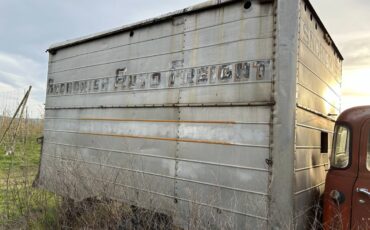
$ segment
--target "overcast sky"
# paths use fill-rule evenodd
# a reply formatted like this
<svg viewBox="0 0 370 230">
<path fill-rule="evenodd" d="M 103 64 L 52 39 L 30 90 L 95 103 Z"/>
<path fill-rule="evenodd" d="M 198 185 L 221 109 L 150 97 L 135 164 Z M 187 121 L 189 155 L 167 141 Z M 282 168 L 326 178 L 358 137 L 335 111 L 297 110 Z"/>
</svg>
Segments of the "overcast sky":
<svg viewBox="0 0 370 230">
<path fill-rule="evenodd" d="M 61 1 L 39 0 L 0 0 L 0 110 L 2 110 L 5 104 L 9 107 L 9 101 L 15 95 L 20 96 L 28 85 L 33 85 L 32 97 L 30 103 L 32 116 L 38 116 L 42 111 L 42 105 L 45 99 L 45 87 L 46 83 L 48 55 L 44 52 L 50 44 L 102 31 L 186 7 L 204 0 L 97 0 L 65 0 Z M 342 104 L 343 109 L 356 104 L 370 104 L 370 47 L 370 0 L 312 0 L 311 1 L 343 55 L 345 59 L 343 67 Z"/>
</svg>

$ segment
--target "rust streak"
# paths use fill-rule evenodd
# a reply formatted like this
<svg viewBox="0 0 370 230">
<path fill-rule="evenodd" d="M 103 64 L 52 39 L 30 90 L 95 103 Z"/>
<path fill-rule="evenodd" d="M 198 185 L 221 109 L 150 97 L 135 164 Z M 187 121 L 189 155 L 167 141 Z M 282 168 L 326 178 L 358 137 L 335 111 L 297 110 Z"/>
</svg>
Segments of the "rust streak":
<svg viewBox="0 0 370 230">
<path fill-rule="evenodd" d="M 79 134 L 91 135 L 102 136 L 120 137 L 127 138 L 136 138 L 153 140 L 172 141 L 182 142 L 195 143 L 215 144 L 226 145 L 233 145 L 232 143 L 219 141 L 198 140 L 188 139 L 173 138 L 157 137 L 144 136 L 132 135 L 112 134 L 97 133 L 79 132 Z"/>
</svg>

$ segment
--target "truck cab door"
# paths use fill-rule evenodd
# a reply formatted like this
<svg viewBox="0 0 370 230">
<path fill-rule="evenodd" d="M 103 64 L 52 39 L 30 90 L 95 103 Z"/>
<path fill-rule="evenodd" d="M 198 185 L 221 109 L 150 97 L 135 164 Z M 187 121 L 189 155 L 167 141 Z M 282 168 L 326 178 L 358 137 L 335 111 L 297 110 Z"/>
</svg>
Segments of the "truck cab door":
<svg viewBox="0 0 370 230">
<path fill-rule="evenodd" d="M 358 176 L 354 185 L 352 194 L 352 210 L 351 225 L 351 229 L 370 229 L 370 120 L 367 120 L 364 124 L 361 129 L 361 133 L 359 151 L 359 167 Z"/>
<path fill-rule="evenodd" d="M 355 183 L 358 173 L 358 150 L 357 145 L 360 135 L 355 132 L 353 127 L 348 124 L 338 123 L 335 128 L 333 144 L 333 151 L 331 157 L 331 167 L 327 175 L 326 180 L 324 196 L 323 201 L 324 199 L 323 227 L 325 230 L 340 229 L 350 229 L 351 225 L 351 213 L 352 189 Z"/>
</svg>

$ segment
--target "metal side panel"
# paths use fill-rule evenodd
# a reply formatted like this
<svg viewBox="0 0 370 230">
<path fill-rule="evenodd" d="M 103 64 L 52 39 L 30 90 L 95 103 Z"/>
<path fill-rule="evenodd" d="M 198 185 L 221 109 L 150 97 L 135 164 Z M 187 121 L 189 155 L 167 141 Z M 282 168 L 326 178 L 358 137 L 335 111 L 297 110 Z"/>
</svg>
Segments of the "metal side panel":
<svg viewBox="0 0 370 230">
<path fill-rule="evenodd" d="M 200 135 L 198 138 L 214 140 L 224 140 L 226 144 L 220 145 L 208 143 L 178 143 L 177 151 L 175 193 L 179 200 L 189 201 L 193 204 L 205 204 L 212 210 L 221 210 L 214 218 L 220 218 L 223 214 L 229 218 L 239 217 L 233 222 L 238 229 L 253 223 L 264 227 L 267 223 L 268 189 L 268 181 L 269 169 L 265 162 L 269 155 L 270 107 L 224 107 L 202 108 L 180 108 L 179 115 L 181 120 L 193 120 L 206 119 L 212 121 L 230 121 L 221 126 L 200 124 L 196 126 L 191 126 L 184 124 L 179 125 L 178 135 L 179 139 L 188 138 Z M 184 214 L 194 211 L 189 209 L 189 205 L 179 205 L 179 212 Z M 250 221 L 246 223 L 238 223 L 243 216 Z M 202 214 L 207 218 L 212 219 L 211 212 Z"/>
<path fill-rule="evenodd" d="M 300 62 L 307 66 L 323 80 L 331 85 L 335 82 L 339 83 L 343 80 L 341 79 L 342 73 L 342 62 L 341 57 L 333 45 L 334 43 L 323 27 L 321 27 L 319 21 L 312 15 L 316 14 L 307 7 L 307 1 L 303 0 L 299 2 L 301 3 L 300 12 L 300 32 L 299 37 L 301 50 L 299 52 L 300 58 Z M 308 56 L 305 56 L 307 52 L 305 51 L 310 51 L 311 54 L 315 56 L 315 59 Z M 322 65 L 314 65 L 319 63 Z M 310 57 L 307 59 L 305 58 Z"/>
<path fill-rule="evenodd" d="M 295 219 L 294 228 L 297 229 L 316 229 L 321 227 L 321 224 L 315 216 L 319 214 L 321 206 L 320 207 L 319 200 L 321 195 L 324 192 L 325 184 L 321 184 L 313 189 L 306 191 L 296 195 L 294 199 L 295 205 L 300 208 L 295 210 L 295 214 L 294 221 Z"/>
<path fill-rule="evenodd" d="M 269 200 L 269 186 L 271 171 L 269 164 L 271 144 L 271 115 L 273 79 L 273 8 L 270 2 L 253 1 L 252 9 L 244 9 L 242 0 L 216 7 L 177 16 L 170 20 L 135 28 L 133 34 L 128 31 L 66 47 L 51 49 L 47 90 L 44 146 L 39 181 L 44 188 L 75 199 L 82 199 L 93 196 L 105 196 L 171 215 L 180 222 L 188 222 L 187 226 L 204 226 L 242 229 L 256 227 L 267 228 Z M 193 217 L 198 217 L 198 225 L 192 225 Z M 193 216 L 194 212 L 202 216 Z"/>
<path fill-rule="evenodd" d="M 101 120 L 108 119 L 114 119 L 118 121 L 121 120 L 126 119 L 126 121 L 137 120 L 164 120 L 162 121 L 171 120 L 176 120 L 178 116 L 178 108 L 172 107 L 167 107 L 165 108 L 159 107 L 157 108 L 111 108 L 79 109 L 50 110 L 45 110 L 45 120 L 50 120 L 71 119 L 73 120 L 82 119 L 86 120 L 91 119 Z"/>
<path fill-rule="evenodd" d="M 304 66 L 300 64 L 299 67 L 298 97 L 298 103 L 299 105 L 310 109 L 314 111 L 318 111 L 325 115 L 332 114 L 339 114 L 340 102 L 340 91 L 337 89 L 340 87 L 339 83 L 332 85 L 318 78 Z"/>
<path fill-rule="evenodd" d="M 48 77 L 56 83 L 72 82 L 85 80 L 111 78 L 115 78 L 117 75 L 117 70 L 126 70 L 118 73 L 121 75 L 141 75 L 150 74 L 158 72 L 167 72 L 174 69 L 173 62 L 180 62 L 183 60 L 183 56 L 182 52 L 172 52 L 170 53 L 165 53 L 155 56 L 144 56 L 140 58 L 134 59 L 122 59 L 114 61 L 106 60 L 106 62 L 100 63 L 96 65 L 88 65 L 70 69 L 65 71 L 48 73 Z M 55 64 L 51 63 L 50 68 Z"/>
<path fill-rule="evenodd" d="M 173 210 L 176 141 L 153 137 L 170 137 L 172 128 L 176 130 L 177 108 L 142 108 L 140 109 L 103 109 L 47 110 L 45 121 L 45 135 L 40 180 L 42 186 L 52 191 L 78 199 L 94 196 L 106 196 L 138 205 L 154 210 L 159 210 L 163 212 Z M 132 137 L 136 135 L 142 136 L 150 133 L 152 138 L 143 139 Z M 132 133 L 127 136 L 117 135 L 111 136 L 115 133 L 119 135 L 122 131 Z M 90 134 L 81 132 L 85 128 L 89 129 Z M 141 135 L 138 130 L 144 131 Z M 153 120 L 158 121 L 152 125 Z"/>
<path fill-rule="evenodd" d="M 81 44 L 57 50 L 56 54 L 52 55 L 50 59 L 52 63 L 64 60 L 72 59 L 77 57 L 91 54 L 96 53 L 96 54 L 108 52 L 108 50 L 113 50 L 117 48 L 148 41 L 149 40 L 155 40 L 173 36 L 174 35 L 183 33 L 183 17 L 179 16 L 172 19 L 173 20 L 162 21 L 162 22 L 134 30 L 134 35 L 130 37 L 130 31 L 115 34 L 115 35 L 105 37 L 86 42 Z M 50 68 L 49 72 L 53 70 Z"/>
<path fill-rule="evenodd" d="M 238 41 L 244 41 L 258 39 L 272 38 L 273 31 L 272 27 L 273 23 L 273 15 L 262 15 L 255 17 L 241 18 L 241 19 L 228 22 L 222 22 L 216 26 L 208 26 L 201 23 L 209 24 L 207 22 L 214 20 L 220 20 L 213 17 L 208 19 L 209 21 L 205 22 L 200 20 L 199 16 L 190 17 L 186 17 L 186 26 L 184 36 L 186 37 L 184 45 L 186 50 L 195 49 L 225 43 L 230 43 Z"/>
<path fill-rule="evenodd" d="M 268 4 L 254 4 L 252 8 L 247 11 L 243 9 L 242 1 L 235 1 L 231 5 L 229 0 L 227 5 L 223 2 L 209 2 L 201 5 L 220 5 L 219 7 L 215 7 L 211 10 L 203 10 L 204 14 L 198 14 L 199 7 L 194 7 L 168 14 L 161 17 L 134 24 L 135 28 L 129 29 L 133 25 L 123 26 L 126 29 L 118 28 L 107 32 L 103 32 L 106 36 L 98 36 L 98 40 L 95 35 L 88 36 L 88 37 L 97 39 L 84 39 L 86 38 L 76 39 L 80 41 L 78 44 L 73 41 L 66 41 L 60 46 L 64 46 L 69 43 L 73 43 L 74 46 L 61 47 L 55 44 L 52 49 L 58 47 L 56 55 L 52 57 L 52 61 L 56 61 L 90 53 L 103 51 L 123 46 L 130 44 L 144 42 L 148 40 L 153 40 L 177 34 L 183 33 L 182 25 L 184 24 L 183 18 L 188 14 L 197 14 L 199 19 L 198 22 L 205 28 L 216 26 L 221 24 L 225 24 L 249 18 L 255 18 L 272 15 L 272 7 Z M 131 31 L 134 32 L 133 36 L 129 36 Z M 201 29 L 201 27 L 197 27 L 197 29 Z M 80 40 L 85 40 L 84 43 Z M 210 21 L 210 16 L 212 17 Z"/>
<path fill-rule="evenodd" d="M 332 42 L 329 37 L 318 24 L 317 20 L 312 17 L 312 12 L 306 6 L 305 2 L 301 0 L 301 8 L 300 12 L 301 16 L 300 21 L 299 54 L 299 66 L 298 99 L 298 104 L 311 110 L 326 116 L 329 114 L 339 114 L 340 108 L 340 92 L 341 74 L 342 70 L 340 57 L 337 54 L 332 45 Z"/>
<path fill-rule="evenodd" d="M 244 2 L 240 1 L 236 1 L 233 4 L 220 8 L 209 11 L 207 11 L 197 14 L 191 14 L 186 16 L 186 26 L 185 28 L 187 32 L 193 29 L 207 28 L 213 26 L 217 24 L 221 24 L 229 22 L 239 21 L 242 19 L 248 19 L 259 18 L 273 15 L 273 11 L 272 4 L 265 4 L 254 1 L 251 8 L 247 10 L 243 7 Z M 266 29 L 267 28 L 263 28 L 262 31 Z"/>
<path fill-rule="evenodd" d="M 129 62 L 140 59 L 148 59 L 181 52 L 183 45 L 183 33 L 165 37 L 161 39 L 151 40 L 144 42 L 130 44 L 112 49 L 106 49 L 99 52 L 94 52 L 52 62 L 52 67 L 49 71 L 49 74 L 61 73 L 65 72 L 68 73 L 72 70 L 81 69 L 93 70 L 100 66 L 111 63 L 125 62 Z"/>
<path fill-rule="evenodd" d="M 300 229 L 311 229 L 314 222 L 315 214 L 317 210 L 317 204 L 324 187 L 326 172 L 329 163 L 328 160 L 332 144 L 334 121 L 340 110 L 341 58 L 333 46 L 329 36 L 319 24 L 305 1 L 301 1 L 300 14 L 299 53 L 299 65 L 297 89 L 297 107 L 296 111 L 297 115 L 295 162 L 294 204 L 295 228 Z M 322 147 L 326 144 L 327 148 L 326 153 Z"/>
<path fill-rule="evenodd" d="M 245 42 L 256 39 L 265 39 L 272 38 L 272 16 L 267 15 L 263 17 L 248 18 L 219 24 L 208 27 L 204 26 L 193 28 L 184 33 L 177 33 L 159 38 L 155 39 L 150 39 L 138 42 L 134 42 L 112 48 L 85 53 L 60 60 L 52 61 L 52 67 L 49 71 L 50 74 L 62 73 L 77 69 L 85 69 L 92 68 L 106 64 L 120 62 L 128 62 L 140 59 L 160 58 L 162 56 L 170 54 L 180 53 L 184 51 L 197 50 L 208 47 L 213 49 L 218 46 L 224 44 Z M 184 40 L 184 36 L 188 39 L 185 39 L 186 44 L 183 44 Z M 248 33 L 244 32 L 247 28 Z"/>
<path fill-rule="evenodd" d="M 315 212 L 318 211 L 318 203 L 324 187 L 326 172 L 329 166 L 329 160 L 328 160 L 331 150 L 333 134 L 334 122 L 328 119 L 303 109 L 297 108 L 296 150 L 295 155 L 295 208 L 295 224 L 301 223 L 305 223 L 303 226 L 307 229 L 311 229 L 313 223 L 314 225 Z M 324 153 L 321 152 L 321 137 L 322 133 L 327 133 L 327 141 L 328 151 Z"/>
<path fill-rule="evenodd" d="M 276 7 L 276 13 L 275 26 L 276 34 L 274 64 L 274 87 L 273 91 L 274 95 L 275 105 L 273 109 L 273 121 L 271 145 L 272 174 L 270 178 L 271 183 L 269 188 L 271 194 L 269 206 L 269 229 L 291 229 L 293 225 L 294 203 L 293 199 L 294 187 L 293 183 L 294 171 L 295 127 L 296 89 L 297 77 L 298 48 L 299 14 L 299 0 L 288 0 L 284 1 L 275 1 Z"/>
</svg>

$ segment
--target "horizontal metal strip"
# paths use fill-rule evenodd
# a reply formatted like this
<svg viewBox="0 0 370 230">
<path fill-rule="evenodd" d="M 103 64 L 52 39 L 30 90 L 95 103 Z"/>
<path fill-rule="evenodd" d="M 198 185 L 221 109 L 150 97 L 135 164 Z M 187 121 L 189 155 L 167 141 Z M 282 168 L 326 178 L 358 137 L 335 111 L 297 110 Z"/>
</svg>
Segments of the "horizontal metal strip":
<svg viewBox="0 0 370 230">
<path fill-rule="evenodd" d="M 265 221 L 267 221 L 267 217 L 264 217 L 256 215 L 240 212 L 234 210 L 222 208 L 222 207 L 215 206 L 208 204 L 187 199 L 170 195 L 157 192 L 145 189 L 142 189 L 124 184 L 113 181 L 104 180 L 96 178 L 89 177 L 85 175 L 80 176 L 91 180 L 100 181 L 105 183 L 109 183 L 115 185 L 128 188 L 135 190 L 141 191 L 170 198 L 192 203 L 199 205 L 217 209 L 227 212 L 229 212 L 246 216 L 258 219 Z M 120 200 L 125 202 L 127 201 L 125 200 Z"/>
<path fill-rule="evenodd" d="M 250 122 L 228 121 L 206 120 L 161 120 L 139 119 L 130 119 L 108 118 L 77 118 L 57 117 L 46 117 L 43 119 L 48 120 L 48 119 L 53 120 L 68 120 L 89 121 L 102 121 L 123 122 L 133 122 L 154 123 L 185 123 L 206 124 L 245 124 L 250 125 L 248 124 L 255 125 L 269 125 L 272 123 L 268 122 Z"/>
<path fill-rule="evenodd" d="M 212 144 L 220 145 L 241 146 L 249 147 L 262 148 L 269 148 L 269 146 L 267 145 L 259 145 L 247 144 L 235 143 L 219 141 L 208 140 L 204 140 L 184 139 L 178 138 L 156 137 L 149 136 L 129 135 L 119 134 L 97 133 L 81 132 L 65 130 L 60 130 L 44 129 L 44 131 L 54 132 L 69 133 L 79 134 L 84 135 L 103 136 L 114 137 L 124 138 L 145 139 L 150 140 L 169 141 L 182 142 L 191 143 Z"/>
<path fill-rule="evenodd" d="M 296 169 L 293 171 L 298 172 L 299 172 L 312 169 L 326 166 L 328 165 L 328 163 L 324 163 L 324 164 L 315 165 L 307 167 Z"/>
<path fill-rule="evenodd" d="M 237 188 L 222 185 L 204 182 L 193 180 L 177 177 L 170 176 L 161 174 L 153 173 L 145 171 L 126 168 L 112 165 L 109 165 L 101 163 L 91 162 L 77 159 L 67 158 L 62 157 L 53 155 L 51 154 L 43 153 L 43 155 L 58 159 L 65 161 L 78 162 L 87 164 L 91 164 L 101 166 L 115 169 L 143 174 L 171 179 L 176 180 L 194 183 L 204 185 L 221 188 L 236 191 L 242 192 L 259 195 L 265 196 L 269 195 L 266 193 L 258 192 L 254 191 Z"/>
<path fill-rule="evenodd" d="M 150 58 L 167 55 L 171 55 L 177 53 L 181 53 L 183 52 L 196 50 L 213 47 L 217 46 L 230 44 L 244 41 L 257 40 L 271 39 L 274 37 L 270 36 L 266 36 L 268 37 L 260 37 L 243 39 L 239 39 L 227 42 L 208 45 L 203 46 L 194 48 L 184 49 L 179 50 L 170 52 L 165 52 L 156 54 L 137 57 L 132 58 L 122 59 L 106 62 L 82 66 L 69 69 L 61 70 L 47 73 L 51 75 L 58 73 L 64 72 L 81 69 L 99 66 L 104 65 L 117 63 L 126 61 L 130 61 L 142 59 Z"/>
<path fill-rule="evenodd" d="M 221 107 L 242 106 L 271 106 L 275 105 L 275 102 L 261 102 L 239 103 L 225 103 L 221 102 L 223 103 L 218 103 L 190 104 L 186 103 L 182 104 L 145 104 L 141 105 L 123 106 L 102 105 L 100 106 L 86 106 L 64 107 L 45 107 L 45 110 L 54 110 L 73 109 L 110 109 L 131 108 L 137 108 L 135 109 L 144 108 L 153 108 L 174 107 Z"/>
<path fill-rule="evenodd" d="M 247 21 L 247 20 L 259 18 L 265 18 L 273 16 L 274 15 L 263 15 L 235 20 L 233 20 L 217 24 L 211 25 L 212 26 L 198 27 L 200 28 L 184 31 L 182 31 L 178 33 L 174 33 L 169 35 L 161 36 L 154 38 L 149 39 L 136 42 L 128 43 L 115 46 L 109 48 L 96 50 L 91 52 L 82 53 L 80 54 L 71 56 L 64 58 L 57 59 L 53 61 L 50 63 L 54 63 L 68 59 L 80 56 L 82 56 L 94 53 L 98 53 L 104 51 L 110 50 L 122 47 L 133 45 L 144 43 L 151 41 L 159 40 L 165 38 L 181 35 L 192 32 L 199 31 L 205 29 L 212 28 L 229 24 L 237 22 Z"/>
<path fill-rule="evenodd" d="M 164 159 L 177 161 L 190 162 L 194 163 L 211 165 L 216 166 L 227 167 L 240 169 L 256 171 L 269 172 L 269 170 L 264 168 L 247 167 L 243 166 L 227 164 L 217 163 L 205 161 L 201 161 L 182 158 L 177 158 L 164 156 L 149 154 L 133 152 L 109 149 L 97 148 L 84 146 L 59 143 L 53 142 L 45 141 L 42 143 L 51 144 L 65 146 L 71 147 L 82 148 L 100 151 L 109 152 L 123 153 L 123 154 L 139 156 L 150 157 Z"/>
<path fill-rule="evenodd" d="M 133 93 L 150 91 L 167 90 L 185 89 L 188 88 L 200 88 L 213 87 L 231 85 L 237 85 L 258 84 L 264 84 L 266 83 L 271 84 L 273 80 L 269 80 L 267 81 L 262 80 L 260 81 L 245 81 L 239 82 L 223 83 L 204 85 L 183 86 L 175 87 L 160 88 L 140 89 L 132 89 L 124 90 L 104 91 L 95 92 L 81 93 L 68 94 L 56 95 L 47 95 L 48 99 L 50 97 L 60 97 L 82 95 L 91 95 L 102 94 L 123 93 Z M 54 83 L 57 84 L 62 84 L 67 82 L 62 82 L 64 83 Z M 90 79 L 89 81 L 93 80 L 97 80 L 95 79 Z M 102 78 L 98 78 L 96 79 L 100 79 Z M 85 80 L 80 80 L 83 81 Z"/>
<path fill-rule="evenodd" d="M 296 104 L 297 108 L 298 108 L 308 112 L 310 112 L 321 117 L 333 122 L 337 121 L 336 120 L 328 116 L 331 114 L 324 114 L 320 112 L 314 110 L 306 107 L 298 103 Z M 335 116 L 337 116 L 340 114 L 335 114 Z"/>
<path fill-rule="evenodd" d="M 304 41 L 303 43 L 300 38 L 299 40 L 301 41 L 300 43 L 301 44 L 303 44 L 307 49 L 311 51 L 311 52 L 317 59 L 328 72 L 329 73 L 333 76 L 335 81 L 339 84 L 341 83 L 336 79 L 335 74 L 336 73 L 333 73 L 330 69 L 326 67 L 326 65 L 321 62 L 321 61 L 311 49 Z M 301 57 L 299 57 L 298 62 L 304 65 L 303 60 L 302 62 Z M 312 71 L 310 72 L 314 73 L 317 77 L 319 75 L 317 74 Z M 307 68 L 309 69 L 308 66 Z"/>
<path fill-rule="evenodd" d="M 310 92 L 321 99 L 322 100 L 324 101 L 332 107 L 336 109 L 338 112 L 339 110 L 339 108 L 338 108 L 334 105 L 331 104 L 331 102 L 327 101 L 327 99 L 323 97 L 318 93 L 310 89 L 304 85 L 299 82 L 298 81 L 297 85 L 301 86 L 301 87 Z"/>
<path fill-rule="evenodd" d="M 315 130 L 320 131 L 326 132 L 329 133 L 334 133 L 334 132 L 329 130 L 323 129 L 316 127 L 303 124 L 299 123 L 297 123 L 297 126 L 306 128 Z"/>
<path fill-rule="evenodd" d="M 311 190 L 321 186 L 325 184 L 325 180 L 324 182 L 322 182 L 316 185 L 300 191 L 294 193 L 295 197 L 296 196 L 303 193 Z"/>
<path fill-rule="evenodd" d="M 340 95 L 333 89 L 331 85 L 330 85 L 319 76 L 310 68 L 304 63 L 300 60 L 298 60 L 299 63 L 308 70 L 316 77 L 328 87 L 336 96 L 340 97 Z M 340 85 L 339 82 L 338 85 Z"/>
</svg>

